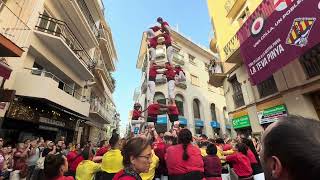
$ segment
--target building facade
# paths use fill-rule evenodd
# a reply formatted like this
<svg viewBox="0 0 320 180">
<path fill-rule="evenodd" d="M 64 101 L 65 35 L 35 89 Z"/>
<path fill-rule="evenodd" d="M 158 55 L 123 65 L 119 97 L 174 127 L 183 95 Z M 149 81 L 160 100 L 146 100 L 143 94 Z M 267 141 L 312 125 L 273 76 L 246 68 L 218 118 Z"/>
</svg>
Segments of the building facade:
<svg viewBox="0 0 320 180">
<path fill-rule="evenodd" d="M 319 120 L 319 106 L 320 102 L 319 95 L 320 90 L 319 81 L 320 76 L 319 45 L 317 45 L 304 54 L 274 73 L 268 78 L 262 82 L 256 85 L 251 85 L 247 71 L 240 53 L 240 44 L 236 33 L 260 4 L 262 0 L 227 0 L 221 1 L 207 0 L 208 8 L 211 20 L 214 35 L 210 43 L 210 48 L 214 53 L 219 53 L 222 60 L 216 63 L 224 70 L 220 73 L 210 73 L 209 76 L 211 84 L 217 87 L 223 87 L 225 94 L 228 114 L 233 126 L 236 131 L 250 134 L 259 134 L 271 123 L 277 120 L 278 117 L 289 115 L 298 115 Z"/>
<path fill-rule="evenodd" d="M 101 0 L 88 1 L 84 0 L 65 1 L 61 0 L 54 1 L 48 0 L 32 0 L 17 2 L 13 0 L 1 0 L 0 12 L 1 22 L 1 29 L 8 30 L 0 34 L 12 37 L 18 37 L 25 43 L 20 47 L 24 50 L 20 57 L 10 57 L 4 56 L 12 72 L 10 78 L 2 81 L 4 89 L 14 90 L 15 94 L 11 101 L 6 103 L 6 107 L 2 109 L 1 131 L 6 135 L 16 140 L 21 140 L 30 136 L 41 136 L 47 139 L 54 140 L 61 136 L 65 136 L 68 142 L 82 142 L 91 141 L 95 143 L 106 138 L 107 131 L 114 122 L 120 119 L 115 117 L 116 111 L 112 96 L 116 85 L 110 73 L 115 70 L 115 64 L 117 57 L 113 42 L 111 30 L 104 17 L 104 6 Z M 19 18 L 13 22 L 10 16 Z M 24 29 L 18 26 L 19 24 L 26 25 Z M 25 29 L 29 30 L 27 35 Z"/>
<path fill-rule="evenodd" d="M 175 99 L 180 113 L 179 117 L 180 125 L 188 128 L 195 134 L 206 134 L 211 137 L 214 135 L 230 134 L 230 126 L 226 126 L 225 119 L 225 100 L 222 88 L 216 88 L 208 84 L 208 69 L 207 65 L 210 60 L 214 58 L 213 54 L 188 39 L 176 31 L 172 30 L 173 46 L 175 51 L 173 61 L 174 65 L 180 65 L 186 74 L 186 82 L 176 86 L 175 91 Z M 146 34 L 143 35 L 136 67 L 141 70 L 141 86 L 135 90 L 133 100 L 141 104 L 144 110 L 147 106 L 147 77 L 149 62 L 149 56 L 146 41 Z M 156 92 L 153 100 L 159 100 L 163 104 L 168 104 L 168 86 L 165 79 L 162 75 L 158 75 L 156 81 Z M 166 112 L 162 112 L 162 115 L 158 119 L 158 123 L 159 129 L 166 130 L 170 127 Z M 157 64 L 163 64 L 167 61 L 165 57 L 165 51 L 157 50 L 156 53 L 157 58 L 156 61 Z"/>
</svg>

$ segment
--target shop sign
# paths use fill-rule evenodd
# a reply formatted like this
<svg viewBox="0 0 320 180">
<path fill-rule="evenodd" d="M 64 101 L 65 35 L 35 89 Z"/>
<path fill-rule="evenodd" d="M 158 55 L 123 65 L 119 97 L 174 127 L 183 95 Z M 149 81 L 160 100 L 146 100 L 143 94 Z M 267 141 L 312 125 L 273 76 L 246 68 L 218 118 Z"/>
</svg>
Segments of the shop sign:
<svg viewBox="0 0 320 180">
<path fill-rule="evenodd" d="M 237 129 L 245 127 L 249 127 L 251 126 L 249 118 L 249 115 L 244 115 L 246 116 L 243 116 L 236 118 L 233 119 L 232 122 L 234 129 Z"/>
<path fill-rule="evenodd" d="M 204 122 L 201 120 L 195 120 L 195 126 L 198 127 L 203 127 L 204 126 Z"/>
<path fill-rule="evenodd" d="M 59 131 L 58 128 L 47 126 L 43 125 L 39 125 L 39 129 L 51 131 Z"/>
<path fill-rule="evenodd" d="M 187 125 L 187 119 L 183 117 L 179 117 L 179 124 L 182 125 Z"/>
<path fill-rule="evenodd" d="M 220 128 L 220 123 L 216 121 L 211 121 L 210 124 L 211 127 L 214 128 Z"/>
<path fill-rule="evenodd" d="M 41 123 L 52 125 L 61 127 L 65 127 L 66 123 L 65 125 L 65 122 L 58 121 L 43 117 L 40 117 L 39 120 L 40 124 Z"/>
<path fill-rule="evenodd" d="M 264 110 L 257 113 L 258 114 L 258 118 L 261 125 L 262 124 L 271 123 L 276 121 L 281 117 L 287 116 L 287 110 L 285 105 L 278 105 Z"/>
<path fill-rule="evenodd" d="M 167 118 L 168 120 L 167 115 L 158 115 L 157 118 L 157 124 L 167 124 Z"/>
<path fill-rule="evenodd" d="M 240 42 L 240 51 L 242 56 L 252 83 L 254 85 L 258 84 L 269 77 L 279 69 L 295 59 L 320 42 L 319 30 L 320 28 L 320 5 L 319 0 L 264 0 L 250 16 L 237 33 L 238 38 Z"/>
</svg>

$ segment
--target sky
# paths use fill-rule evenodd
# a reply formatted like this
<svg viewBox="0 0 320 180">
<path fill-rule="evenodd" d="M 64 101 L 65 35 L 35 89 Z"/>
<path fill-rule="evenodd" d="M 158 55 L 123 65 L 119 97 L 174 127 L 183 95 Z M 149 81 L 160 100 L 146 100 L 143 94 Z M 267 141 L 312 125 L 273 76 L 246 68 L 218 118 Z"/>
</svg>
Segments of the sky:
<svg viewBox="0 0 320 180">
<path fill-rule="evenodd" d="M 174 27 L 178 27 L 178 31 L 187 37 L 191 38 L 193 42 L 198 43 L 206 47 L 209 47 L 209 37 L 211 30 L 210 18 L 208 13 L 207 2 L 206 0 L 164 0 L 160 1 L 140 0 L 103 0 L 105 8 L 105 13 L 106 19 L 111 28 L 118 58 L 118 61 L 116 65 L 116 70 L 113 74 L 116 80 L 116 89 L 113 95 L 114 100 L 121 119 L 120 126 L 121 134 L 123 134 L 128 123 L 128 116 L 129 112 L 133 107 L 133 96 L 135 88 L 139 86 L 141 74 L 141 70 L 136 68 L 136 63 L 143 31 L 147 29 L 156 22 L 157 17 L 161 17 Z"/>
</svg>

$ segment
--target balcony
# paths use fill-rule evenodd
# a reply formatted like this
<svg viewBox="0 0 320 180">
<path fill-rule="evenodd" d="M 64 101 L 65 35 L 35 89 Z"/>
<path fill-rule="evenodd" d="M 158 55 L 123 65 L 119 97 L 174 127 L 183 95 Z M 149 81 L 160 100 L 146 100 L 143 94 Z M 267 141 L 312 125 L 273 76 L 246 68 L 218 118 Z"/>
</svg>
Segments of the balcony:
<svg viewBox="0 0 320 180">
<path fill-rule="evenodd" d="M 177 84 L 176 83 L 176 87 L 183 89 L 187 89 L 187 86 L 185 82 L 181 82 Z"/>
<path fill-rule="evenodd" d="M 225 62 L 230 63 L 237 63 L 237 64 L 241 63 L 242 59 L 241 61 L 240 51 L 239 46 L 240 48 L 240 42 L 237 36 L 238 35 L 234 35 L 229 42 L 225 45 L 223 49 L 225 57 Z"/>
<path fill-rule="evenodd" d="M 35 70 L 31 72 L 17 72 L 16 74 L 15 81 L 12 88 L 16 90 L 16 95 L 31 97 L 35 98 L 44 99 L 64 107 L 85 116 L 89 116 L 89 111 L 90 105 L 84 97 L 80 93 L 81 89 L 76 90 L 74 87 L 64 82 L 52 73 L 38 70 Z"/>
<path fill-rule="evenodd" d="M 94 78 L 90 70 L 93 68 L 95 63 L 69 28 L 65 22 L 41 14 L 39 17 L 38 22 L 35 28 L 36 29 L 35 33 L 37 37 L 44 42 L 51 48 L 53 52 L 60 56 L 61 59 L 65 60 L 64 62 L 71 68 L 75 71 L 79 73 L 79 74 L 83 79 L 87 79 Z"/>
<path fill-rule="evenodd" d="M 115 85 L 110 73 L 107 69 L 103 61 L 101 60 L 100 60 L 95 67 L 95 71 L 98 72 L 96 73 L 102 76 L 104 81 L 106 82 L 106 84 L 111 92 L 112 93 L 113 93 L 115 89 Z"/>
<path fill-rule="evenodd" d="M 320 45 L 318 44 L 303 55 L 300 58 L 300 62 L 308 78 L 311 78 L 320 75 L 320 55 L 319 57 L 320 51 Z"/>
<path fill-rule="evenodd" d="M 217 46 L 217 39 L 214 37 L 213 37 L 210 42 L 210 50 L 214 53 L 218 53 L 219 52 Z"/>
<path fill-rule="evenodd" d="M 0 1 L 0 57 L 20 57 L 23 53 L 24 52 L 23 48 L 26 48 L 26 44 L 29 38 L 29 37 L 31 30 L 10 8 L 8 8 L 6 4 L 1 0 Z"/>
<path fill-rule="evenodd" d="M 236 64 L 232 63 L 227 63 L 218 61 L 214 61 L 215 65 L 211 64 L 213 63 L 210 64 L 208 69 L 209 75 L 209 84 L 210 84 L 215 87 L 220 87 L 222 86 L 225 79 L 232 71 L 236 69 Z"/>
<path fill-rule="evenodd" d="M 89 117 L 92 118 L 102 124 L 110 124 L 112 121 L 113 115 L 110 110 L 110 109 L 107 108 L 106 104 L 96 98 L 90 101 L 90 108 Z"/>
<path fill-rule="evenodd" d="M 245 104 L 242 92 L 238 93 L 233 94 L 233 98 L 236 109 L 237 108 L 245 105 Z"/>
<path fill-rule="evenodd" d="M 167 83 L 167 80 L 162 74 L 158 74 L 156 78 L 156 79 L 155 83 L 158 84 L 163 84 Z"/>
<path fill-rule="evenodd" d="M 174 53 L 173 59 L 173 63 L 174 62 L 179 65 L 183 66 L 185 64 L 184 60 L 184 56 L 178 53 Z"/>
<path fill-rule="evenodd" d="M 225 9 L 227 13 L 227 17 L 230 18 L 234 19 L 237 15 L 246 2 L 246 0 L 227 0 L 224 7 L 225 7 Z"/>
<path fill-rule="evenodd" d="M 115 71 L 115 65 L 114 60 L 115 62 L 115 55 L 114 46 L 112 38 L 111 30 L 110 29 L 106 30 L 102 27 L 99 29 L 99 33 L 98 37 L 99 41 L 99 46 L 101 50 L 104 62 L 105 62 L 109 71 Z M 109 30 L 111 32 L 106 32 Z"/>
<path fill-rule="evenodd" d="M 70 27 L 75 34 L 79 39 L 86 49 L 89 49 L 99 45 L 96 37 L 98 36 L 98 28 L 91 13 L 90 12 L 85 2 L 85 0 L 77 0 L 67 1 L 64 0 L 60 1 L 52 1 L 52 3 L 56 3 L 58 7 L 64 8 L 65 14 L 64 19 L 68 20 L 68 23 L 71 23 L 75 25 Z"/>
<path fill-rule="evenodd" d="M 142 94 L 146 94 L 147 88 L 147 82 L 145 79 L 141 86 L 141 90 Z"/>
</svg>

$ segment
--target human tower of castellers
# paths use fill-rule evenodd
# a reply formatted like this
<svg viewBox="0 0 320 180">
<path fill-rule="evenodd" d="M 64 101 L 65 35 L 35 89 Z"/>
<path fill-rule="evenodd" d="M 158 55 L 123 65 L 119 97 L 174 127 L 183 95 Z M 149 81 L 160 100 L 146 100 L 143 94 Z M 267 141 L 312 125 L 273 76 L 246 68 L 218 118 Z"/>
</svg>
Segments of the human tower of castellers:
<svg viewBox="0 0 320 180">
<path fill-rule="evenodd" d="M 0 136 L 0 180 L 130 180 L 265 180 L 320 180 L 320 121 L 296 116 L 285 117 L 270 125 L 264 132 L 261 139 L 247 134 L 238 134 L 235 139 L 227 138 L 217 138 L 208 137 L 204 134 L 196 137 L 186 128 L 180 128 L 178 122 L 178 111 L 174 101 L 174 87 L 176 82 L 185 81 L 185 76 L 180 67 L 172 68 L 172 50 L 169 24 L 161 18 L 157 18 L 158 26 L 151 27 L 147 32 L 151 58 L 150 63 L 148 90 L 150 94 L 149 100 L 153 99 L 156 75 L 160 68 L 167 69 L 164 73 L 168 81 L 168 86 L 170 101 L 168 106 L 150 101 L 148 108 L 147 127 L 135 134 L 122 138 L 114 131 L 111 138 L 100 142 L 99 146 L 88 142 L 84 144 L 73 144 L 65 141 L 64 137 L 58 138 L 56 142 L 38 137 L 34 137 L 15 144 Z M 166 132 L 156 132 L 155 127 L 156 119 L 160 108 L 167 108 L 169 118 L 172 123 L 171 129 Z M 155 64 L 155 48 L 159 45 L 166 45 L 168 62 L 162 67 Z M 140 104 L 135 104 L 132 122 L 141 121 L 143 117 Z"/>
</svg>

